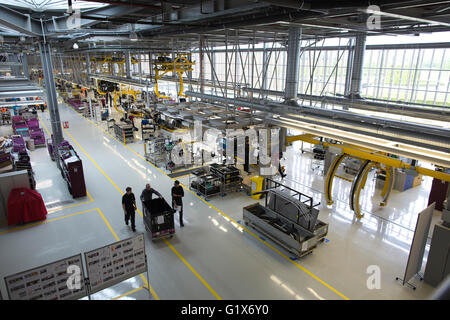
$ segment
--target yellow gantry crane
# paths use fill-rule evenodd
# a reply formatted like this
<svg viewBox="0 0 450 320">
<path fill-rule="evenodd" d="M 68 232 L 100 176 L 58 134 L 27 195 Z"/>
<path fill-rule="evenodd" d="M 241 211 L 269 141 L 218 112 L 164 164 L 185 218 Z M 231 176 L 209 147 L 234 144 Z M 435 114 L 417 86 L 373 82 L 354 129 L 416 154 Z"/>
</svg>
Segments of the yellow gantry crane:
<svg viewBox="0 0 450 320">
<path fill-rule="evenodd" d="M 183 73 L 186 72 L 193 71 L 192 67 L 196 64 L 187 59 L 188 54 L 179 54 L 177 58 L 173 61 L 166 55 L 162 55 L 158 56 L 156 60 L 153 61 L 155 74 L 155 94 L 160 98 L 167 99 L 171 98 L 160 94 L 158 90 L 158 80 L 162 78 L 166 74 L 169 72 L 175 72 L 178 74 L 180 81 L 180 88 L 177 96 L 186 96 L 183 92 Z"/>
<path fill-rule="evenodd" d="M 123 57 L 118 57 L 108 56 L 100 57 L 96 56 L 98 57 L 91 57 L 89 61 L 100 64 L 102 67 L 102 73 L 107 74 L 112 74 L 113 72 L 113 64 L 118 64 L 119 68 L 119 74 L 125 74 L 125 70 L 124 68 L 125 62 L 125 58 Z M 139 60 L 138 60 L 132 56 L 130 60 L 131 60 L 132 65 L 133 64 L 139 63 Z M 106 68 L 105 66 L 106 63 Z"/>
<path fill-rule="evenodd" d="M 117 99 L 121 94 L 132 95 L 134 99 L 135 102 L 136 100 L 136 95 L 141 93 L 141 91 L 135 90 L 130 86 L 120 84 L 120 90 L 116 90 L 112 92 L 114 101 L 113 105 L 116 110 L 117 111 L 121 113 L 125 113 L 125 112 L 119 109 L 117 105 Z M 106 95 L 108 93 L 100 91 L 100 89 L 98 85 L 98 78 L 96 82 L 97 84 L 97 92 L 102 95 Z M 137 116 L 142 117 L 142 114 L 136 114 Z"/>
<path fill-rule="evenodd" d="M 414 169 L 417 173 L 450 182 L 450 175 L 444 172 L 436 171 L 417 166 L 413 167 L 409 164 L 397 159 L 393 158 L 382 152 L 379 152 L 365 148 L 348 144 L 341 144 L 322 142 L 316 139 L 314 135 L 308 134 L 303 135 L 291 136 L 286 137 L 286 145 L 290 145 L 293 141 L 302 141 L 316 145 L 320 144 L 324 147 L 331 147 L 340 149 L 341 153 L 335 157 L 333 162 L 328 170 L 324 184 L 324 192 L 327 205 L 333 204 L 332 191 L 333 181 L 339 166 L 346 157 L 356 158 L 362 161 L 362 164 L 352 183 L 349 201 L 350 207 L 354 212 L 358 219 L 363 217 L 360 208 L 359 201 L 360 191 L 364 188 L 368 174 L 374 166 L 386 171 L 386 179 L 381 194 L 383 198 L 379 206 L 386 206 L 388 200 L 395 181 L 395 172 L 394 168 Z"/>
</svg>

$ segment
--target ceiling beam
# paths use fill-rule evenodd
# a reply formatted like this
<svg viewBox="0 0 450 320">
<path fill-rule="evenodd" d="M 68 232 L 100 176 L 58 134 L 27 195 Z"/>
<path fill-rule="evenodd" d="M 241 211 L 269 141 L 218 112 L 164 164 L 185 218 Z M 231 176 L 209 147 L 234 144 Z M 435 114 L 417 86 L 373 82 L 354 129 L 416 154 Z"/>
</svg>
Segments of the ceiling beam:
<svg viewBox="0 0 450 320">
<path fill-rule="evenodd" d="M 30 15 L 21 13 L 6 6 L 0 4 L 0 24 L 8 28 L 23 34 L 31 36 L 41 36 L 42 32 L 41 25 L 36 20 L 32 19 Z"/>
</svg>

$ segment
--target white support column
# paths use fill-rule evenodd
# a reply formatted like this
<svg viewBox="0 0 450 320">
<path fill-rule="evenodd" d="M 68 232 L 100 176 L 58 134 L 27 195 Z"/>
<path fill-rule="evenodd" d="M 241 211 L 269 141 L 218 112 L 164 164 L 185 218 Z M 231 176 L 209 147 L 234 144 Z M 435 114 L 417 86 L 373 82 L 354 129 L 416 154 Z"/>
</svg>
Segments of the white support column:
<svg viewBox="0 0 450 320">
<path fill-rule="evenodd" d="M 129 50 L 125 51 L 125 62 L 126 74 L 126 78 L 131 79 L 132 75 L 131 66 L 131 58 Z"/>
<path fill-rule="evenodd" d="M 86 53 L 85 60 L 86 58 L 86 83 L 88 83 L 89 85 L 90 80 L 90 76 L 88 75 L 92 72 L 91 71 L 90 56 L 89 53 Z"/>
<path fill-rule="evenodd" d="M 50 114 L 50 120 L 51 124 L 52 132 L 56 146 L 60 144 L 63 140 L 63 136 L 62 131 L 61 124 L 58 107 L 57 97 L 54 79 L 53 76 L 51 58 L 51 46 L 47 43 L 39 43 L 40 52 L 41 56 L 42 66 L 44 77 L 46 94 L 47 98 L 47 103 Z"/>
<path fill-rule="evenodd" d="M 28 61 L 28 55 L 24 53 L 22 55 L 22 59 L 23 71 L 24 77 L 29 78 L 29 74 Z"/>
<path fill-rule="evenodd" d="M 348 95 L 351 97 L 360 98 L 360 90 L 361 84 L 363 63 L 366 43 L 366 34 L 358 34 L 355 39 L 355 44 L 353 52 L 352 62 L 351 69 L 351 82 L 350 82 Z"/>
<path fill-rule="evenodd" d="M 200 80 L 200 91 L 203 95 L 204 93 L 204 40 L 202 35 L 199 35 L 199 52 L 200 68 L 199 72 Z"/>
<path fill-rule="evenodd" d="M 286 79 L 285 86 L 285 102 L 287 102 L 297 98 L 298 91 L 299 75 L 300 54 L 301 42 L 301 27 L 289 27 L 288 43 L 287 54 Z"/>
</svg>

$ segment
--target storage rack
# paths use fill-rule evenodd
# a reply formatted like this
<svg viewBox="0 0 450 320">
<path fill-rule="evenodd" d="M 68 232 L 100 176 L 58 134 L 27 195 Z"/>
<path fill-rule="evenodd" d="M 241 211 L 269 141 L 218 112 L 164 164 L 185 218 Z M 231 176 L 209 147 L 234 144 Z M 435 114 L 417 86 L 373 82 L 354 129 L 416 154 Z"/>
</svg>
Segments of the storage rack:
<svg viewBox="0 0 450 320">
<path fill-rule="evenodd" d="M 219 177 L 218 177 L 213 174 L 205 173 L 197 175 L 195 171 L 192 172 L 192 174 L 197 177 L 190 184 L 191 189 L 192 189 L 201 195 L 206 199 L 210 196 L 220 194 L 222 189 L 221 185 L 221 181 Z"/>
<path fill-rule="evenodd" d="M 60 164 L 61 175 L 67 183 L 69 191 L 72 195 L 74 199 L 75 198 L 86 196 L 86 190 L 82 162 L 75 150 L 69 145 L 60 145 L 57 150 L 57 157 Z"/>
<path fill-rule="evenodd" d="M 134 127 L 130 124 L 114 124 L 113 129 L 114 127 L 114 132 L 117 138 L 121 141 L 125 143 L 132 142 L 134 141 Z"/>
<path fill-rule="evenodd" d="M 221 182 L 221 191 L 222 197 L 227 192 L 236 192 L 242 188 L 242 178 L 239 169 L 231 165 L 211 164 L 210 167 L 210 172 L 219 178 Z"/>
<path fill-rule="evenodd" d="M 86 118 L 93 118 L 94 116 L 95 115 L 91 113 L 91 108 L 90 108 L 88 103 L 84 103 L 84 107 L 85 107 L 83 111 L 83 116 Z M 94 108 L 93 104 L 92 107 L 93 108 Z"/>
<path fill-rule="evenodd" d="M 2 123 L 3 125 L 7 124 L 11 124 L 11 117 L 10 113 L 6 112 L 7 113 L 2 113 L 1 115 Z"/>
<path fill-rule="evenodd" d="M 193 189 L 206 198 L 210 196 L 220 194 L 223 196 L 228 192 L 236 192 L 242 188 L 242 178 L 239 169 L 231 165 L 211 164 L 208 169 L 200 168 L 192 171 L 189 177 L 189 185 L 191 189 Z"/>
<path fill-rule="evenodd" d="M 143 141 L 149 140 L 154 134 L 156 130 L 156 127 L 152 119 L 144 119 L 142 120 L 141 121 L 141 136 Z"/>
<path fill-rule="evenodd" d="M 11 153 L 11 158 L 13 161 L 13 170 L 16 171 L 26 170 L 27 171 L 29 180 L 30 188 L 34 190 L 36 185 L 36 183 L 34 177 L 34 173 L 31 165 L 30 158 L 26 150 L 15 153 Z"/>
<path fill-rule="evenodd" d="M 147 141 L 147 151 L 145 155 L 145 158 L 153 164 L 157 166 L 158 166 L 162 163 L 165 163 L 166 159 L 165 141 L 165 137 L 155 137 Z"/>
</svg>

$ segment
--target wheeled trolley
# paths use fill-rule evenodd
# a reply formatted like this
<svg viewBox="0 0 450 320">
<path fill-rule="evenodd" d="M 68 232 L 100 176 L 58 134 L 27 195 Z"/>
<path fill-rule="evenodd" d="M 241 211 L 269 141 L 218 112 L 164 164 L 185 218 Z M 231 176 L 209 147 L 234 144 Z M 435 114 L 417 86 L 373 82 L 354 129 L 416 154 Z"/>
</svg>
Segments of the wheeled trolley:
<svg viewBox="0 0 450 320">
<path fill-rule="evenodd" d="M 171 206 L 167 203 L 165 199 L 156 198 L 148 202 L 142 202 L 143 212 L 143 216 L 144 224 L 146 229 L 150 234 L 152 240 L 165 238 L 172 237 L 175 232 L 174 217 L 174 211 Z"/>
<path fill-rule="evenodd" d="M 319 210 L 314 207 L 320 204 L 313 205 L 313 201 L 312 197 L 305 195 L 278 182 L 268 179 L 267 182 L 268 189 L 261 192 L 266 194 L 264 206 L 259 203 L 252 204 L 243 208 L 243 220 L 246 225 L 250 226 L 296 256 L 301 257 L 312 252 L 320 242 L 323 242 L 328 232 L 328 224 L 318 219 Z"/>
</svg>

